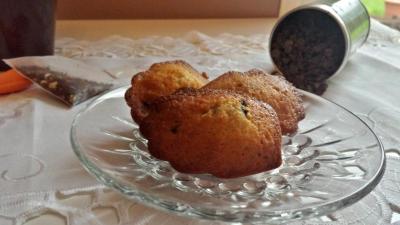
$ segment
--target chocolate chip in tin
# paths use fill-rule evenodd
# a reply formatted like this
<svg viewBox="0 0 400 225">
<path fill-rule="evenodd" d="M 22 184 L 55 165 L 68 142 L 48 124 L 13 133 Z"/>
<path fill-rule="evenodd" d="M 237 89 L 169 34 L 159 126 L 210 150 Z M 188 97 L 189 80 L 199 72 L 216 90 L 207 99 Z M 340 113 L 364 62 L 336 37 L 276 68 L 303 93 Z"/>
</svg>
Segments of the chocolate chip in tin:
<svg viewBox="0 0 400 225">
<path fill-rule="evenodd" d="M 336 72 L 340 67 L 345 57 L 346 46 L 345 37 L 341 28 L 333 18 L 325 13 L 315 9 L 306 9 L 292 12 L 278 24 L 273 34 L 271 41 L 271 56 L 276 66 L 285 77 L 297 87 L 304 90 L 318 94 L 322 94 L 327 88 L 326 80 Z"/>
</svg>

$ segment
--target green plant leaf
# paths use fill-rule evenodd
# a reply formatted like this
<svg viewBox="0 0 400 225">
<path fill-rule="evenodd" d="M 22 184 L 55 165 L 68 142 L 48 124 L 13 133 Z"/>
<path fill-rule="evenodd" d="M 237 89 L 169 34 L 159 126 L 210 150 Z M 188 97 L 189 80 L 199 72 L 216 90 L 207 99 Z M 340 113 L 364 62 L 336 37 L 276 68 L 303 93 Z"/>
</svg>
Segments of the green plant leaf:
<svg viewBox="0 0 400 225">
<path fill-rule="evenodd" d="M 384 16 L 385 12 L 385 0 L 362 0 L 362 1 L 366 7 L 371 16 Z"/>
</svg>

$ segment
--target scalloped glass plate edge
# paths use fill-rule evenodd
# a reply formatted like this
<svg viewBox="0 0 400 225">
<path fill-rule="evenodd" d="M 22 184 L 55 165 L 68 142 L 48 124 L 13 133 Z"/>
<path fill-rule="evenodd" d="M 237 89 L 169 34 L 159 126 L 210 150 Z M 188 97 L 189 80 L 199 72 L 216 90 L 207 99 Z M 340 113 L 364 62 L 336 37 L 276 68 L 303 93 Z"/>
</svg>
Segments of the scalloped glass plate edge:
<svg viewBox="0 0 400 225">
<path fill-rule="evenodd" d="M 223 213 L 210 212 L 205 208 L 193 207 L 185 203 L 177 202 L 166 202 L 152 195 L 132 189 L 130 186 L 115 182 L 113 178 L 103 171 L 88 159 L 86 155 L 81 151 L 82 147 L 78 141 L 76 130 L 78 121 L 82 114 L 94 107 L 105 99 L 116 97 L 120 97 L 120 93 L 128 88 L 126 87 L 121 87 L 103 94 L 95 99 L 87 106 L 76 114 L 71 126 L 70 135 L 70 139 L 73 150 L 83 166 L 90 174 L 94 175 L 97 180 L 109 187 L 121 193 L 123 196 L 154 208 L 192 218 L 215 220 L 230 222 L 241 222 L 245 223 L 250 222 L 255 224 L 260 223 L 279 223 L 325 215 L 348 206 L 356 202 L 365 196 L 374 189 L 381 179 L 385 170 L 385 164 L 386 160 L 382 145 L 379 139 L 368 125 L 357 116 L 345 108 L 327 99 L 302 91 L 300 92 L 305 96 L 322 99 L 337 106 L 351 115 L 359 121 L 370 131 L 377 142 L 382 153 L 382 157 L 380 161 L 379 171 L 371 178 L 370 182 L 363 185 L 355 191 L 340 199 L 331 201 L 324 204 L 287 211 L 260 211 L 256 210 L 252 211 L 238 209 L 237 211 L 230 210 Z"/>
</svg>

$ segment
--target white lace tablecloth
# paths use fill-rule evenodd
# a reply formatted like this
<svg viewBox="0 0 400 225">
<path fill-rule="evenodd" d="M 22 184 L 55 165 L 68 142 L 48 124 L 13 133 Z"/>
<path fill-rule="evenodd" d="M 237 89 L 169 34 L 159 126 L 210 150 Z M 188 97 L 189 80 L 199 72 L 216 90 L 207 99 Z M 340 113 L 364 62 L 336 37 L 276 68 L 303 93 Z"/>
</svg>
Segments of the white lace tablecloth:
<svg viewBox="0 0 400 225">
<path fill-rule="evenodd" d="M 38 88 L 34 87 L 23 92 L 0 97 L 0 225 L 23 224 L 44 214 L 48 214 L 67 225 L 96 224 L 163 224 L 167 225 L 186 224 L 210 224 L 209 221 L 192 220 L 164 213 L 124 199 L 101 185 L 83 169 L 72 151 L 69 141 L 69 130 L 74 115 L 88 103 L 84 103 L 72 109 L 67 108 Z M 400 134 L 400 33 L 390 29 L 374 21 L 370 37 L 365 45 L 354 55 L 341 73 L 329 80 L 329 88 L 323 96 L 347 108 L 358 115 L 369 124 L 382 140 L 387 156 L 387 168 L 383 179 L 375 190 L 356 204 L 327 216 L 294 223 L 295 224 L 400 224 Z M 273 68 L 267 52 L 268 35 L 241 36 L 222 34 L 216 37 L 210 37 L 198 32 L 192 32 L 181 38 L 151 37 L 135 40 L 117 36 L 110 37 L 94 42 L 64 38 L 56 41 L 56 54 L 81 59 L 88 63 L 100 66 L 109 73 L 117 77 L 120 85 L 126 85 L 134 73 L 145 69 L 154 62 L 172 59 L 184 59 L 200 70 L 209 73 L 213 78 L 227 70 L 247 70 L 253 68 L 259 68 L 270 72 Z"/>
</svg>

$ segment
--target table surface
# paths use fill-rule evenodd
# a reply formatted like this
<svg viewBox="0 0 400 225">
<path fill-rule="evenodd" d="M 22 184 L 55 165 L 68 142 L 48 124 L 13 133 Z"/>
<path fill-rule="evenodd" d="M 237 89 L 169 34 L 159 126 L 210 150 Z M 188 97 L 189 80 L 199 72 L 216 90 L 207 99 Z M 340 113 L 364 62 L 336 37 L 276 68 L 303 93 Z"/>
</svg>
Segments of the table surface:
<svg viewBox="0 0 400 225">
<path fill-rule="evenodd" d="M 196 20 L 192 19 L 184 20 L 181 19 L 177 20 L 65 20 L 57 21 L 56 32 L 56 39 L 68 37 L 74 38 L 80 40 L 87 40 L 89 41 L 98 40 L 111 35 L 117 35 L 132 38 L 141 38 L 151 36 L 163 36 L 180 37 L 191 31 L 195 30 L 211 36 L 216 36 L 223 33 L 227 33 L 244 35 L 261 34 L 267 35 L 272 29 L 276 19 L 265 18 L 267 19 L 200 19 Z M 52 224 L 55 225 L 66 223 L 62 219 L 50 213 L 47 213 L 27 222 L 26 225 Z M 79 205 L 85 198 L 73 198 L 70 204 Z M 112 221 L 116 218 L 104 218 L 99 211 L 99 218 L 104 221 Z M 391 222 L 400 220 L 400 216 L 394 215 Z"/>
</svg>

